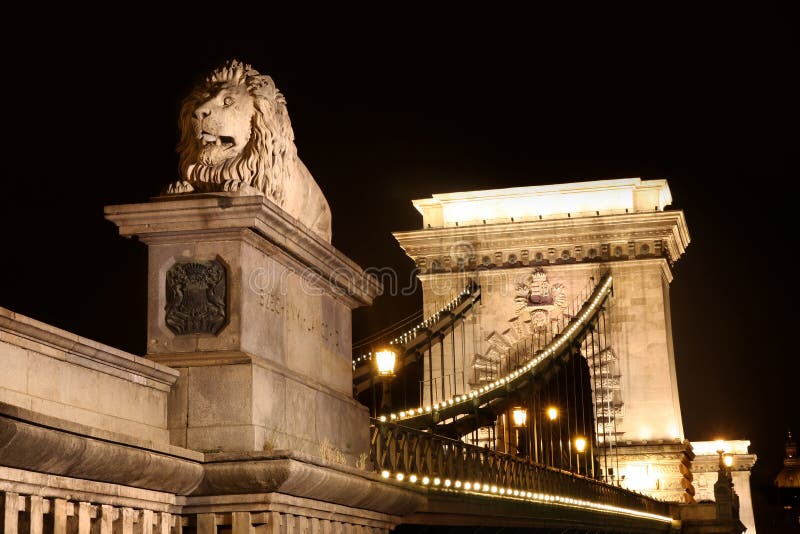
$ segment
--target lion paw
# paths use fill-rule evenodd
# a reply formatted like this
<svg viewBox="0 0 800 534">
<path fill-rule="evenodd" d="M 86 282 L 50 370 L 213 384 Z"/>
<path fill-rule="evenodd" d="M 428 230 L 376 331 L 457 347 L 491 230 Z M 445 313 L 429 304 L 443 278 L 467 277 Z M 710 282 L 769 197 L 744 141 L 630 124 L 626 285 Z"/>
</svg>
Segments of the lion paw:
<svg viewBox="0 0 800 534">
<path fill-rule="evenodd" d="M 177 181 L 170 184 L 166 189 L 164 193 L 168 195 L 175 194 L 189 193 L 194 191 L 194 187 L 187 181 Z"/>
<path fill-rule="evenodd" d="M 226 181 L 223 185 L 223 191 L 230 192 L 234 192 L 238 193 L 243 196 L 256 195 L 261 194 L 257 189 L 251 186 L 240 180 L 232 180 L 234 179 Z"/>
</svg>

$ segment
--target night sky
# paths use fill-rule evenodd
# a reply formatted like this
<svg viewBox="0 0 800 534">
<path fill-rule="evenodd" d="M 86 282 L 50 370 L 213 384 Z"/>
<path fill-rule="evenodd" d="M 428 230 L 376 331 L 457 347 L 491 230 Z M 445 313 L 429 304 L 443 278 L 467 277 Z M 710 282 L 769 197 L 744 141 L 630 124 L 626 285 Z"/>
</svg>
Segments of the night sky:
<svg viewBox="0 0 800 534">
<path fill-rule="evenodd" d="M 621 177 L 667 178 L 675 201 L 670 209 L 684 209 L 692 239 L 685 256 L 675 265 L 671 296 L 674 342 L 685 433 L 690 440 L 749 439 L 759 459 L 754 484 L 768 484 L 779 468 L 787 427 L 800 434 L 800 414 L 796 393 L 800 368 L 792 333 L 797 326 L 796 270 L 786 256 L 794 252 L 795 212 L 790 169 L 797 175 L 796 56 L 784 13 L 762 12 L 663 14 L 633 24 L 604 22 L 587 13 L 581 21 L 474 13 L 470 21 L 418 13 L 366 25 L 312 24 L 307 20 L 282 28 L 279 14 L 253 38 L 228 38 L 179 26 L 163 31 L 146 26 L 124 31 L 69 24 L 30 24 L 25 42 L 5 43 L 5 168 L 1 197 L 2 219 L 1 306 L 137 354 L 145 352 L 146 252 L 143 244 L 117 237 L 115 225 L 103 219 L 103 205 L 145 201 L 177 176 L 177 115 L 179 102 L 197 80 L 226 59 L 236 57 L 271 75 L 286 97 L 300 155 L 326 195 L 333 212 L 334 245 L 362 266 L 393 267 L 407 276 L 412 267 L 390 232 L 421 227 L 421 218 L 409 201 L 436 193 Z M 373 307 L 354 312 L 354 339 L 358 339 L 418 310 L 422 296 L 408 297 L 380 297 Z M 33 43 L 41 52 L 25 51 Z"/>
</svg>

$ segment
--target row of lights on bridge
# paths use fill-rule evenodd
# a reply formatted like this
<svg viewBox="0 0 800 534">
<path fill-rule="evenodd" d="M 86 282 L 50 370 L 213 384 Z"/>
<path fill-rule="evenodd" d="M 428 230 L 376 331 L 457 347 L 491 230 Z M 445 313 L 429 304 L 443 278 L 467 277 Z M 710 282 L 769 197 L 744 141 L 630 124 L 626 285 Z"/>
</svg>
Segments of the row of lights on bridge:
<svg viewBox="0 0 800 534">
<path fill-rule="evenodd" d="M 379 420 L 383 422 L 401 420 L 419 416 L 451 407 L 478 397 L 483 394 L 504 386 L 536 366 L 543 360 L 558 352 L 584 324 L 602 301 L 612 284 L 612 278 L 610 275 L 593 300 L 565 331 L 546 349 L 522 367 L 503 377 L 487 385 L 462 395 L 457 395 L 441 402 L 426 406 L 380 416 Z M 390 348 L 376 352 L 377 371 L 380 376 L 389 377 L 394 376 L 394 368 L 396 360 L 396 354 Z"/>
<path fill-rule="evenodd" d="M 407 475 L 401 472 L 392 473 L 387 470 L 383 470 L 380 475 L 385 479 L 392 478 L 398 482 L 403 482 L 414 485 L 418 483 L 429 488 L 448 491 L 470 492 L 482 495 L 502 498 L 521 499 L 537 502 L 590 509 L 668 522 L 673 522 L 671 517 L 620 507 L 569 497 L 544 493 L 532 492 L 515 488 L 487 484 L 479 481 L 474 482 L 427 476 L 419 477 L 414 474 Z"/>
<path fill-rule="evenodd" d="M 460 304 L 464 297 L 470 293 L 469 289 L 465 289 L 438 311 L 414 327 L 389 342 L 390 345 L 395 345 L 399 343 L 406 343 L 416 337 L 418 330 L 427 328 L 438 321 L 442 313 L 453 310 Z M 370 350 L 367 354 L 363 354 L 357 358 L 353 359 L 352 363 L 354 371 L 357 365 L 363 361 L 368 361 L 372 359 L 373 354 Z"/>
</svg>

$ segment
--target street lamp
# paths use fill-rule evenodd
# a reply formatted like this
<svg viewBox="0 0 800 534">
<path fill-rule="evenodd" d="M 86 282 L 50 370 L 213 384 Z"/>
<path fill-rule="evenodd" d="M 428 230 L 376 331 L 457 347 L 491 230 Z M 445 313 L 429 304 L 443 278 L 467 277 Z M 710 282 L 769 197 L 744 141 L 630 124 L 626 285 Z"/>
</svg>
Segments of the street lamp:
<svg viewBox="0 0 800 534">
<path fill-rule="evenodd" d="M 583 437 L 577 437 L 574 442 L 577 453 L 576 452 L 577 462 L 577 471 L 580 475 L 580 457 L 584 452 L 586 448 L 587 440 Z"/>
<path fill-rule="evenodd" d="M 376 360 L 378 375 L 388 377 L 394 377 L 394 370 L 396 362 L 396 353 L 389 349 L 383 349 L 376 352 Z"/>
<path fill-rule="evenodd" d="M 722 439 L 716 441 L 718 448 L 716 452 L 719 456 L 719 462 L 718 479 L 714 486 L 715 496 L 718 503 L 719 500 L 716 495 L 719 487 L 721 492 L 725 487 L 732 492 L 733 490 L 731 468 L 733 464 L 733 456 L 730 454 L 725 454 L 725 443 Z"/>
<path fill-rule="evenodd" d="M 384 378 L 383 383 L 381 405 L 381 411 L 391 411 L 391 381 L 395 378 L 396 353 L 389 349 L 383 349 L 376 352 L 375 356 L 376 360 L 377 374 Z"/>
<path fill-rule="evenodd" d="M 514 423 L 515 428 L 525 428 L 527 420 L 527 409 L 520 407 L 516 407 L 512 409 L 512 419 Z"/>
<path fill-rule="evenodd" d="M 728 476 L 733 463 L 733 458 L 732 454 L 725 454 L 725 446 L 726 444 L 724 440 L 715 440 L 718 448 L 716 452 L 719 456 L 719 466 L 720 472 L 724 472 Z"/>
</svg>

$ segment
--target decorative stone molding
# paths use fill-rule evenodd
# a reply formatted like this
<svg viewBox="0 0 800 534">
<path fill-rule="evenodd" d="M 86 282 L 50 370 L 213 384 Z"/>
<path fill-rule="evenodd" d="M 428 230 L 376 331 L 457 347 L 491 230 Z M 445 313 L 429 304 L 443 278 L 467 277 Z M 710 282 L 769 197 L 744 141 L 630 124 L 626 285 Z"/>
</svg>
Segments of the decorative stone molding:
<svg viewBox="0 0 800 534">
<path fill-rule="evenodd" d="M 682 503 L 693 503 L 695 490 L 692 484 L 692 476 L 691 467 L 694 454 L 688 441 L 676 440 L 669 442 L 663 439 L 656 442 L 640 441 L 631 441 L 620 443 L 609 449 L 609 467 L 620 465 L 616 477 L 623 477 L 620 482 L 623 487 L 640 492 L 655 498 Z M 597 457 L 603 457 L 602 453 Z"/>
<path fill-rule="evenodd" d="M 206 456 L 205 475 L 202 483 L 192 495 L 229 495 L 279 493 L 297 496 L 395 515 L 405 515 L 424 506 L 425 496 L 383 481 L 378 474 L 324 461 L 315 457 L 292 451 L 275 451 L 268 453 L 228 453 L 210 454 Z"/>
<path fill-rule="evenodd" d="M 4 466 L 58 475 L 99 481 L 179 494 L 189 494 L 203 479 L 203 468 L 198 460 L 190 455 L 183 455 L 95 438 L 29 423 L 0 414 L 0 461 Z M 26 413 L 6 406 L 5 412 Z M 51 424 L 58 423 L 52 418 L 47 418 Z"/>
<path fill-rule="evenodd" d="M 301 225 L 277 205 L 262 196 L 239 196 L 228 193 L 183 195 L 178 199 L 161 200 L 143 204 L 105 206 L 105 217 L 119 226 L 120 235 L 127 237 L 137 236 L 147 244 L 170 242 L 176 234 L 211 239 L 237 236 L 247 239 L 242 233 L 253 232 L 286 252 L 289 258 L 295 258 L 291 266 L 301 273 L 308 271 L 315 276 L 308 278 L 308 284 L 324 286 L 352 307 L 370 305 L 380 290 L 380 284 L 374 276 L 367 275 L 360 267 L 317 235 Z M 255 239 L 253 245 L 266 246 Z"/>
<path fill-rule="evenodd" d="M 449 271 L 445 264 L 445 258 L 454 265 L 462 265 L 464 270 L 529 267 L 575 263 L 607 262 L 664 257 L 672 263 L 681 257 L 690 241 L 683 211 L 636 213 L 555 220 L 504 223 L 482 226 L 465 226 L 398 232 L 393 234 L 407 255 L 412 258 L 423 274 Z M 513 256 L 515 262 L 508 261 Z"/>
</svg>

